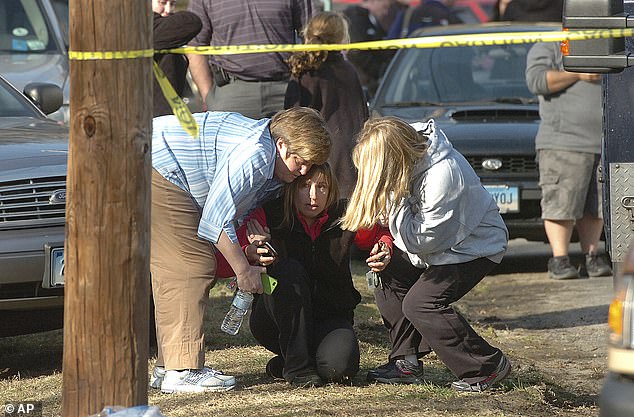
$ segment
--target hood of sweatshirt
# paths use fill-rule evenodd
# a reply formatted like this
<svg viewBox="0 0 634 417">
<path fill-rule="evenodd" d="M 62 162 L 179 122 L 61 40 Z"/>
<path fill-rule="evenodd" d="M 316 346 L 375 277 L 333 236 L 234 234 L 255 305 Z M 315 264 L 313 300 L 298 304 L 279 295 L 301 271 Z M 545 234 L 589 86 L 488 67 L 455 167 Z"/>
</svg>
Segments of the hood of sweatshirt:
<svg viewBox="0 0 634 417">
<path fill-rule="evenodd" d="M 434 120 L 432 119 L 426 122 L 420 122 L 409 124 L 419 133 L 426 137 L 428 141 L 428 147 L 426 155 L 421 160 L 417 162 L 413 169 L 412 176 L 416 178 L 440 161 L 446 158 L 453 151 L 453 146 L 449 141 L 444 132 L 437 127 Z"/>
</svg>

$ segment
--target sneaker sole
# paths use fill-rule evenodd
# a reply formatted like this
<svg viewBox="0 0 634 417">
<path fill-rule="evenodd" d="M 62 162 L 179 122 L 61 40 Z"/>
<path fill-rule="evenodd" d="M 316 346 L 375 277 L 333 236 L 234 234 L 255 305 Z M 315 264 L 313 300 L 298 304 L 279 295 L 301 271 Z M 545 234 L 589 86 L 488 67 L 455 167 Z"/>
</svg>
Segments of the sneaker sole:
<svg viewBox="0 0 634 417">
<path fill-rule="evenodd" d="M 562 280 L 577 279 L 581 278 L 579 274 L 575 272 L 575 273 L 570 272 L 570 273 L 559 275 L 553 274 L 553 273 L 549 271 L 549 278 L 555 280 Z"/>
<path fill-rule="evenodd" d="M 401 384 L 421 384 L 425 381 L 417 377 L 405 378 L 400 377 L 398 378 L 387 378 L 378 377 L 371 379 L 373 380 L 368 379 L 369 382 L 375 382 L 385 384 L 390 384 L 394 385 Z"/>
<path fill-rule="evenodd" d="M 231 386 L 213 387 L 190 387 L 190 389 L 185 390 L 175 389 L 171 390 L 169 389 L 165 389 L 161 388 L 161 392 L 165 394 L 193 393 L 210 392 L 224 392 L 229 391 L 235 388 L 235 384 Z"/>
<path fill-rule="evenodd" d="M 451 386 L 456 392 L 469 394 L 476 393 L 480 393 L 490 389 L 490 388 L 504 379 L 510 374 L 512 369 L 512 365 L 510 361 L 506 358 L 506 365 L 491 381 L 487 383 L 487 386 L 483 389 L 470 389 L 468 390 L 462 389 L 458 386 L 457 386 L 452 383 Z"/>
<path fill-rule="evenodd" d="M 588 272 L 588 276 L 591 277 L 601 277 L 612 276 L 612 271 L 610 270 L 602 270 L 604 271 L 594 272 L 592 273 Z"/>
</svg>

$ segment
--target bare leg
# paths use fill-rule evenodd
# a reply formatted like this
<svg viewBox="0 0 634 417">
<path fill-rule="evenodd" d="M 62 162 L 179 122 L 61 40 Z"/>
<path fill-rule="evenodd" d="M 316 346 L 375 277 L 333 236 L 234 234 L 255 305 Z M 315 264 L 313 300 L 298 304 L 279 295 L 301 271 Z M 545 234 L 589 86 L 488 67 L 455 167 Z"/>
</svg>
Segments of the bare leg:
<svg viewBox="0 0 634 417">
<path fill-rule="evenodd" d="M 598 249 L 599 240 L 604 226 L 603 219 L 586 215 L 583 217 L 577 220 L 576 226 L 579 237 L 581 249 L 584 254 L 591 253 L 596 253 Z"/>
<path fill-rule="evenodd" d="M 553 255 L 555 257 L 568 255 L 569 243 L 573 232 L 574 222 L 570 220 L 557 221 L 553 220 L 544 220 L 544 226 L 546 234 L 550 244 Z"/>
</svg>

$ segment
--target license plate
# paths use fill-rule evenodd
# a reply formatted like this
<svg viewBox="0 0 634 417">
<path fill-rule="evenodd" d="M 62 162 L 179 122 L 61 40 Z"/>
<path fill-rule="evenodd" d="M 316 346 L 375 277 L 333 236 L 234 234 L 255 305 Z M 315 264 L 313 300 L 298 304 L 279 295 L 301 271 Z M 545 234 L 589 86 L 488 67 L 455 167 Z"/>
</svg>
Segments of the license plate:
<svg viewBox="0 0 634 417">
<path fill-rule="evenodd" d="M 519 190 L 517 186 L 495 185 L 484 185 L 485 189 L 493 196 L 500 210 L 500 213 L 514 213 L 519 212 Z"/>
<path fill-rule="evenodd" d="M 52 248 L 50 251 L 50 255 L 49 259 L 50 264 L 48 269 L 50 272 L 49 278 L 51 287 L 56 287 L 64 285 L 64 248 Z"/>
</svg>

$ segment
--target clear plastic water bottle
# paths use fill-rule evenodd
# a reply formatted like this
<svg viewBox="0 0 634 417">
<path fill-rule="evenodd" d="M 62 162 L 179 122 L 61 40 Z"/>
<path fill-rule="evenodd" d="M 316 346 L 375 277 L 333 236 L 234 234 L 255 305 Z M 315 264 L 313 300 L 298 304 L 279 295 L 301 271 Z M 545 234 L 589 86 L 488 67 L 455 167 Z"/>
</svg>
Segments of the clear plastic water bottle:
<svg viewBox="0 0 634 417">
<path fill-rule="evenodd" d="M 224 319 L 221 326 L 221 330 L 231 335 L 237 335 L 245 316 L 250 308 L 254 298 L 252 294 L 238 289 L 229 310 Z"/>
</svg>

